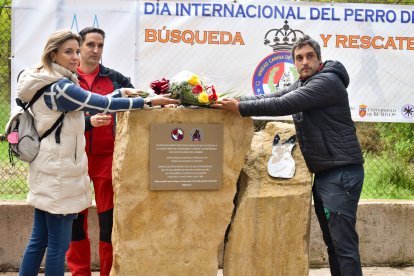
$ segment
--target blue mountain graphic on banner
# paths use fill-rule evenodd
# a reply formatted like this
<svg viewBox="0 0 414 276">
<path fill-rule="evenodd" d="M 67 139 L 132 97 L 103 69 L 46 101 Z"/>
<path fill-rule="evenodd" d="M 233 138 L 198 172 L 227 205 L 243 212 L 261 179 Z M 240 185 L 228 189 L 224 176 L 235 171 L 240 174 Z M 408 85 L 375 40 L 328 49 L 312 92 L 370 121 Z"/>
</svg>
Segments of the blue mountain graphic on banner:
<svg viewBox="0 0 414 276">
<path fill-rule="evenodd" d="M 75 13 L 72 20 L 71 28 L 70 28 L 71 30 L 76 32 L 77 33 L 79 32 L 78 21 L 76 13 Z M 91 26 L 98 28 L 99 28 L 99 24 L 97 15 L 95 13 L 93 21 L 93 25 Z"/>
</svg>

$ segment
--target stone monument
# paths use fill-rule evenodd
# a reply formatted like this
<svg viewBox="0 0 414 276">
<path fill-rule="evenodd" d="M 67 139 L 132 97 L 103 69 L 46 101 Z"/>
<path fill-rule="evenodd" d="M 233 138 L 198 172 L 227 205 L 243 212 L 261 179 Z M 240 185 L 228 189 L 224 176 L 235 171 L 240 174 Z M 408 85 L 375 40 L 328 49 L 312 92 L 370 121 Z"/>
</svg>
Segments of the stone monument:
<svg viewBox="0 0 414 276">
<path fill-rule="evenodd" d="M 293 155 L 296 165 L 296 169 L 293 178 L 287 179 L 271 177 L 267 171 L 268 160 L 272 155 L 272 143 L 276 134 L 280 135 L 281 141 L 285 141 L 295 134 L 295 130 L 292 124 L 275 122 L 267 124 L 265 130 L 255 133 L 252 143 L 252 147 L 247 156 L 239 182 L 239 187 L 235 214 L 232 221 L 224 253 L 224 276 L 246 276 L 257 275 L 264 276 L 277 275 L 284 276 L 288 275 L 303 276 L 308 275 L 309 263 L 309 253 L 311 198 L 311 175 L 306 166 L 298 145 L 293 150 Z"/>
<path fill-rule="evenodd" d="M 211 109 L 171 108 L 154 109 L 148 110 L 138 110 L 118 114 L 118 118 L 113 167 L 114 203 L 114 224 L 112 238 L 114 259 L 111 275 L 149 275 L 153 276 L 162 275 L 207 275 L 216 276 L 218 269 L 218 251 L 222 243 L 234 209 L 233 200 L 237 189 L 236 184 L 250 147 L 253 135 L 253 124 L 251 118 L 243 118 L 228 111 Z M 179 190 L 154 191 L 149 189 L 150 134 L 151 124 L 167 124 L 223 124 L 223 153 L 222 184 L 220 188 L 215 190 Z"/>
</svg>

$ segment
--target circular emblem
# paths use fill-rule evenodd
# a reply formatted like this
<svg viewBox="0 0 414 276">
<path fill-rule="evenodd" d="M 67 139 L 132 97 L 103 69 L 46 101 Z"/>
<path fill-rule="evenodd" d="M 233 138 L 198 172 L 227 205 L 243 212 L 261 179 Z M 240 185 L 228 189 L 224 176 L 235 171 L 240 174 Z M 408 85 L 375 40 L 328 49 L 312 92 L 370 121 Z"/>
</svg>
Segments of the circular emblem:
<svg viewBox="0 0 414 276">
<path fill-rule="evenodd" d="M 414 115 L 414 106 L 410 104 L 407 104 L 402 107 L 401 112 L 404 118 L 411 119 L 413 119 Z"/>
<path fill-rule="evenodd" d="M 269 55 L 260 62 L 255 71 L 253 76 L 252 83 L 252 88 L 255 95 L 274 93 L 284 88 L 289 86 L 298 79 L 299 75 L 294 65 L 291 57 L 291 53 L 286 51 L 276 52 Z"/>
<path fill-rule="evenodd" d="M 181 141 L 184 137 L 184 131 L 180 128 L 176 128 L 171 131 L 171 138 L 175 141 Z"/>
</svg>

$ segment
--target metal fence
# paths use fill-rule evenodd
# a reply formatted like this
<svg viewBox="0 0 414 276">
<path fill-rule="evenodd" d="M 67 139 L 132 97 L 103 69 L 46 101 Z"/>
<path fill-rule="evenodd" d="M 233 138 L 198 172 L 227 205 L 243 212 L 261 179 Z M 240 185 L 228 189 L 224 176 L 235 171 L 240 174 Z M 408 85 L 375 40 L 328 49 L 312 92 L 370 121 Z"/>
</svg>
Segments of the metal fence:
<svg viewBox="0 0 414 276">
<path fill-rule="evenodd" d="M 362 198 L 387 198 L 414 199 L 414 124 L 390 123 L 356 123 L 358 136 L 363 149 L 365 160 L 365 172 L 366 176 Z M 11 37 L 11 1 L 2 1 L 0 9 L 0 130 L 2 134 L 10 112 L 10 69 Z M 0 198 L 24 198 L 28 190 L 26 183 L 28 168 L 27 164 L 17 161 L 14 166 L 10 164 L 8 154 L 8 144 L 0 141 Z M 395 4 L 414 4 L 414 0 L 404 1 L 405 0 L 371 1 L 333 1 L 337 2 L 349 2 Z M 267 121 L 255 121 L 256 130 L 262 129 Z M 315 2 L 333 2 L 329 1 L 312 1 Z"/>
</svg>

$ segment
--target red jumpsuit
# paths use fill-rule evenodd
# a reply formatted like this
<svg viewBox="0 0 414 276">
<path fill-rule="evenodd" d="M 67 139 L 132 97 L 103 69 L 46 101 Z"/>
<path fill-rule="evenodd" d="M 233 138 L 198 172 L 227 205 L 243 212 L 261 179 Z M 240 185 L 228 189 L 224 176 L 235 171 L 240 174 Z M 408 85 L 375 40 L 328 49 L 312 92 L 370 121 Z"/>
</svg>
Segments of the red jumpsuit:
<svg viewBox="0 0 414 276">
<path fill-rule="evenodd" d="M 85 114 L 85 127 L 86 151 L 88 158 L 88 169 L 89 175 L 93 183 L 99 223 L 99 243 L 100 275 L 109 275 L 112 264 L 112 246 L 111 239 L 113 220 L 113 198 L 112 175 L 112 165 L 115 134 L 115 118 L 113 114 L 111 125 L 94 128 L 91 126 L 90 119 L 91 114 Z M 79 214 L 77 219 L 74 221 L 72 231 L 72 240 L 67 255 L 67 262 L 72 275 L 78 275 L 87 276 L 91 275 L 91 256 L 90 241 L 88 235 L 88 208 Z M 109 94 L 116 89 L 124 87 L 133 87 L 128 78 L 116 71 L 99 65 L 95 71 L 90 74 L 84 74 L 78 68 L 79 82 L 80 86 L 85 89 L 101 95 Z"/>
</svg>

